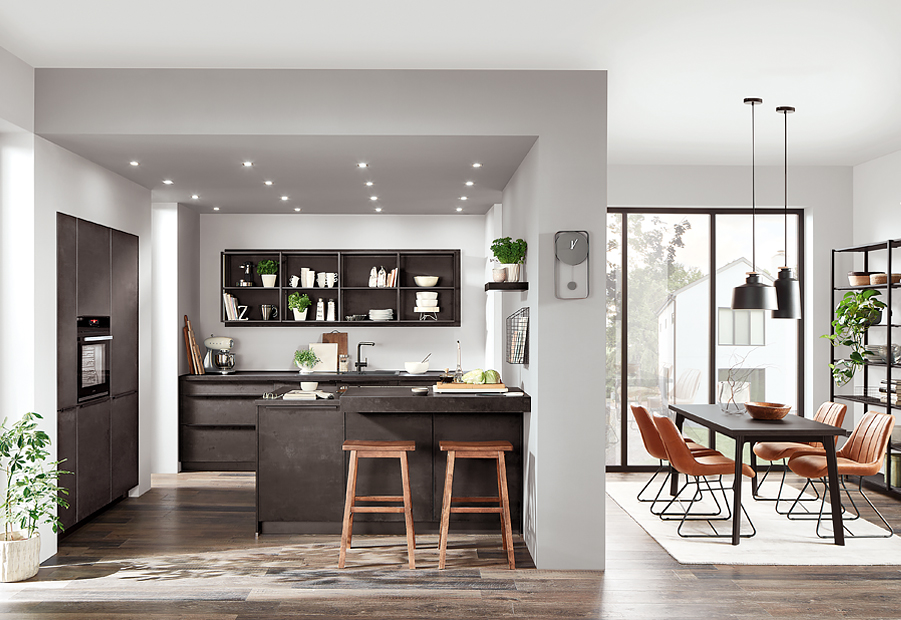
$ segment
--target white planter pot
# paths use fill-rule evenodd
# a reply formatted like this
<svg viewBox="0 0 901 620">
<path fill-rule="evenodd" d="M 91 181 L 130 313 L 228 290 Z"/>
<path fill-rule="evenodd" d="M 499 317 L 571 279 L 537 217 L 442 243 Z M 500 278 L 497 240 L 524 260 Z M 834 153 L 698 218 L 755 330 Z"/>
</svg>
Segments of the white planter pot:
<svg viewBox="0 0 901 620">
<path fill-rule="evenodd" d="M 277 274 L 262 274 L 261 277 L 263 283 L 263 287 L 274 287 L 276 283 Z"/>
<path fill-rule="evenodd" d="M 506 270 L 506 281 L 511 282 L 520 282 L 520 264 L 506 264 L 504 266 Z"/>
<path fill-rule="evenodd" d="M 310 374 L 313 372 L 311 367 L 306 366 L 302 366 L 295 361 L 295 366 L 299 368 L 300 370 L 299 369 L 300 374 Z"/>
<path fill-rule="evenodd" d="M 5 539 L 6 534 L 0 534 L 0 583 L 16 582 L 31 578 L 38 573 L 41 541 L 38 532 L 32 538 L 24 538 L 23 532 L 12 532 L 10 541 Z"/>
<path fill-rule="evenodd" d="M 293 312 L 295 321 L 302 321 L 306 320 L 307 312 L 308 312 L 308 308 L 302 311 L 300 311 L 294 307 Z"/>
<path fill-rule="evenodd" d="M 507 272 L 506 267 L 500 266 L 502 267 L 492 268 L 492 278 L 494 282 L 505 282 L 507 279 Z"/>
</svg>

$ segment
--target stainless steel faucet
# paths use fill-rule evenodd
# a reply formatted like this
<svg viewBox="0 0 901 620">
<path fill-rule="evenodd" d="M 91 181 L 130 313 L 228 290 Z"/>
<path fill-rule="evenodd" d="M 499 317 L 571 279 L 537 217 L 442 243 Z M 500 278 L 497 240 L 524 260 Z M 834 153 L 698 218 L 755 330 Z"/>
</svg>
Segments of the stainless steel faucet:
<svg viewBox="0 0 901 620">
<path fill-rule="evenodd" d="M 368 366 L 368 358 L 365 360 L 362 359 L 361 347 L 365 345 L 371 346 L 375 346 L 375 342 L 365 341 L 360 341 L 357 346 L 357 350 L 356 361 L 354 365 L 357 371 L 361 371 L 364 367 Z"/>
</svg>

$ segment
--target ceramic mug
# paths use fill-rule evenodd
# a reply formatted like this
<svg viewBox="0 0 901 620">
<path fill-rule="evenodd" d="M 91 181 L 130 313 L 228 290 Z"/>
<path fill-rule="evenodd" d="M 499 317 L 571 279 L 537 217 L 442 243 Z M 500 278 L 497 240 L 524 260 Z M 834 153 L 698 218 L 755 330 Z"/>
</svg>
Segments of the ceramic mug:
<svg viewBox="0 0 901 620">
<path fill-rule="evenodd" d="M 289 282 L 291 287 L 298 287 L 300 282 L 300 278 L 295 275 L 291 276 L 291 277 Z"/>
<path fill-rule="evenodd" d="M 319 272 L 317 275 L 317 283 L 320 288 L 322 288 L 326 287 L 326 278 L 327 274 L 324 272 Z"/>
<path fill-rule="evenodd" d="M 334 286 L 337 278 L 337 273 L 326 273 L 326 287 L 330 288 Z"/>
<path fill-rule="evenodd" d="M 311 269 L 306 271 L 306 280 L 304 286 L 308 288 L 314 287 L 315 278 L 317 273 Z"/>
</svg>

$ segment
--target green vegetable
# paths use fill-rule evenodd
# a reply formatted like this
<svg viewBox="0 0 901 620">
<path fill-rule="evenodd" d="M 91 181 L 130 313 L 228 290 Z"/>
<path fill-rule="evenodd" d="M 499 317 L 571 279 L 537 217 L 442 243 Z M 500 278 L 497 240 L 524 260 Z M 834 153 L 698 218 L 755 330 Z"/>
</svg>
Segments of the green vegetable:
<svg viewBox="0 0 901 620">
<path fill-rule="evenodd" d="M 501 379 L 500 374 L 495 370 L 491 369 L 484 372 L 484 379 L 485 383 L 492 384 L 496 384 L 501 383 Z"/>
<path fill-rule="evenodd" d="M 475 369 L 464 374 L 462 379 L 463 383 L 476 384 L 485 384 L 485 372 L 481 369 Z"/>
<path fill-rule="evenodd" d="M 311 305 L 311 301 L 307 294 L 302 294 L 295 291 L 288 296 L 288 309 L 296 309 L 301 313 Z"/>
</svg>

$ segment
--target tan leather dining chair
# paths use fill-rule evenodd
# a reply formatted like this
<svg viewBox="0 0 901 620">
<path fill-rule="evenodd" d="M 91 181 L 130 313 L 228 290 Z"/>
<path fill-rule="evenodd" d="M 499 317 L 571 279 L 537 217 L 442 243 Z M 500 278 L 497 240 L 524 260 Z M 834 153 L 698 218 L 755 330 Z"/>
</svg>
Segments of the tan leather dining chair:
<svg viewBox="0 0 901 620">
<path fill-rule="evenodd" d="M 780 502 L 791 502 L 790 498 L 782 499 L 781 497 L 785 483 L 787 460 L 794 456 L 802 454 L 825 454 L 822 444 L 818 442 L 797 442 L 784 441 L 780 442 L 762 442 L 754 445 L 753 450 L 756 457 L 769 463 L 767 470 L 761 478 L 757 485 L 757 491 L 754 495 L 754 499 L 760 501 L 776 501 L 776 511 L 780 514 L 789 514 L 790 511 L 780 509 Z M 818 408 L 813 420 L 836 427 L 841 427 L 847 411 L 847 405 L 826 401 Z M 759 494 L 762 486 L 772 468 L 773 463 L 781 460 L 783 466 L 781 479 L 778 492 L 775 498 L 764 497 Z M 798 501 L 817 501 L 821 498 L 817 497 L 805 498 Z"/>
<path fill-rule="evenodd" d="M 873 475 L 880 472 L 895 420 L 893 415 L 869 411 L 859 421 L 848 440 L 837 453 L 837 471 L 841 487 L 848 499 L 854 511 L 851 517 L 843 516 L 843 523 L 848 538 L 887 538 L 893 535 L 892 528 L 862 490 L 863 477 Z M 822 454 L 799 454 L 789 459 L 789 467 L 795 474 L 812 480 L 819 479 L 824 486 L 816 529 L 817 536 L 821 538 L 832 537 L 831 533 L 822 534 L 820 530 L 825 502 L 828 491 L 826 456 Z M 858 476 L 857 491 L 881 520 L 887 531 L 883 534 L 875 535 L 854 535 L 844 524 L 860 518 L 860 513 L 845 484 L 844 475 Z"/>
<path fill-rule="evenodd" d="M 665 502 L 669 500 L 660 498 L 671 476 L 671 471 L 667 463 L 668 459 L 667 453 L 653 420 L 654 416 L 645 407 L 638 405 L 631 405 L 631 410 L 640 432 L 645 449 L 651 457 L 658 459 L 658 468 L 638 493 L 637 498 L 639 502 L 652 502 L 651 513 L 660 514 L 655 508 L 658 502 Z M 691 452 L 699 454 L 716 452 L 699 444 L 688 438 L 682 438 Z M 646 490 L 650 487 L 659 474 L 666 470 L 667 473 L 653 498 L 644 495 Z"/>
<path fill-rule="evenodd" d="M 732 516 L 729 500 L 722 482 L 722 476 L 734 473 L 736 464 L 733 460 L 714 450 L 709 453 L 695 454 L 689 449 L 673 421 L 664 417 L 655 417 L 654 421 L 667 453 L 669 462 L 676 471 L 694 479 L 697 489 L 696 494 L 702 494 L 706 488 L 717 506 L 722 511 L 716 492 L 721 492 L 725 507 L 725 514 L 713 513 L 691 514 L 691 509 L 697 502 L 689 502 L 680 517 L 680 524 L 677 530 L 679 536 L 685 538 L 732 538 L 731 532 L 719 534 L 711 521 L 730 520 Z M 702 520 L 707 521 L 714 533 L 710 534 L 687 534 L 682 532 L 685 522 L 690 520 Z M 750 537 L 756 534 L 756 530 L 743 506 L 741 510 L 751 529 L 750 533 L 741 534 L 741 537 Z M 742 474 L 750 478 L 754 477 L 755 472 L 748 464 L 742 464 Z M 665 508 L 665 515 L 678 496 L 673 498 Z M 716 486 L 711 484 L 710 477 L 717 477 Z"/>
</svg>

